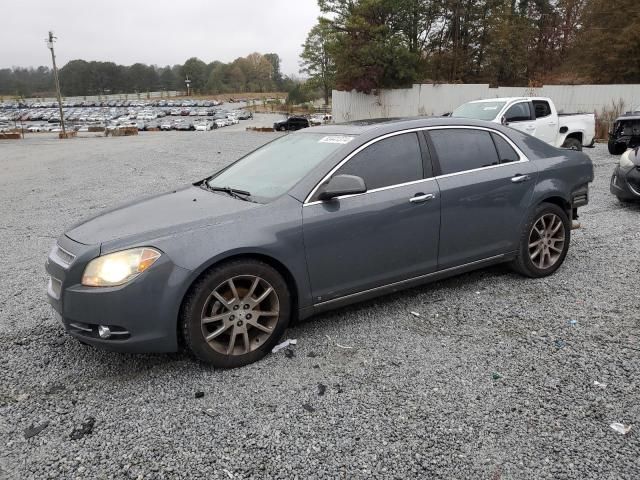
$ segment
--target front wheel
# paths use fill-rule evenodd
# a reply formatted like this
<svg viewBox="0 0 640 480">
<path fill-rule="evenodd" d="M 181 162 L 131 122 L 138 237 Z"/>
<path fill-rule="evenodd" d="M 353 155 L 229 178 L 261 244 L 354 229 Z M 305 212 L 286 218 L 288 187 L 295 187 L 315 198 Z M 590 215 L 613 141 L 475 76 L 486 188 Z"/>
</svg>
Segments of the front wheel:
<svg viewBox="0 0 640 480">
<path fill-rule="evenodd" d="M 567 213 L 560 207 L 554 204 L 542 203 L 535 210 L 522 231 L 518 255 L 511 264 L 514 269 L 523 275 L 533 278 L 540 278 L 553 274 L 563 263 L 569 247 L 571 230 L 571 226 Z"/>
<path fill-rule="evenodd" d="M 215 267 L 196 283 L 184 303 L 181 316 L 183 336 L 187 347 L 197 358 L 216 367 L 227 368 L 240 367 L 256 361 L 265 356 L 275 345 L 288 325 L 290 317 L 291 302 L 290 295 L 285 281 L 277 271 L 266 263 L 248 259 L 234 261 Z"/>
<path fill-rule="evenodd" d="M 567 138 L 561 147 L 566 148 L 572 150 L 582 151 L 582 142 L 579 140 L 575 138 Z"/>
<path fill-rule="evenodd" d="M 611 155 L 621 155 L 625 152 L 627 148 L 626 144 L 621 143 L 617 143 L 614 141 L 609 140 L 608 145 L 608 150 Z"/>
</svg>

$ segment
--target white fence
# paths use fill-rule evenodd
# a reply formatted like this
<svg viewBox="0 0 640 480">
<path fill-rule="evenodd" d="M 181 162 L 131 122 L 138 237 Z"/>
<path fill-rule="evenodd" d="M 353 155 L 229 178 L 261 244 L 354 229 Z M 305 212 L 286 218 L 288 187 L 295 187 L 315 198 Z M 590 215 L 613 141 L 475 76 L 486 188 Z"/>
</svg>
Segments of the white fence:
<svg viewBox="0 0 640 480">
<path fill-rule="evenodd" d="M 405 117 L 432 115 L 441 115 L 454 109 L 463 103 L 473 100 L 500 97 L 535 96 L 551 97 L 560 112 L 598 112 L 603 108 L 608 108 L 615 102 L 622 100 L 627 111 L 640 106 L 640 85 L 550 85 L 539 88 L 513 87 L 490 88 L 488 84 L 417 84 L 407 89 L 381 90 L 378 95 L 369 95 L 355 92 L 333 91 L 332 96 L 333 117 L 336 122 L 374 118 Z"/>
</svg>

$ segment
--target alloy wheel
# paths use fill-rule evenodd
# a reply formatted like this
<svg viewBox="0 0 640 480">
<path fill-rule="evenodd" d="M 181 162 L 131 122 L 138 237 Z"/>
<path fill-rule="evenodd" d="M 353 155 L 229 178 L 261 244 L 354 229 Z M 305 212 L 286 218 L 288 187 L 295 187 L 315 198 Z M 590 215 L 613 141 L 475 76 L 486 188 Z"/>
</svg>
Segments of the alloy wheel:
<svg viewBox="0 0 640 480">
<path fill-rule="evenodd" d="M 564 249 L 565 237 L 565 226 L 558 214 L 548 213 L 538 218 L 530 231 L 528 248 L 531 261 L 538 269 L 545 270 L 554 266 L 558 261 L 561 256 Z"/>
<path fill-rule="evenodd" d="M 274 331 L 280 315 L 280 308 L 278 296 L 272 285 L 261 277 L 249 275 L 240 275 L 228 279 L 216 287 L 205 302 L 201 316 L 201 328 L 205 339 L 211 348 L 220 353 L 227 355 L 244 355 L 262 346 Z"/>
</svg>

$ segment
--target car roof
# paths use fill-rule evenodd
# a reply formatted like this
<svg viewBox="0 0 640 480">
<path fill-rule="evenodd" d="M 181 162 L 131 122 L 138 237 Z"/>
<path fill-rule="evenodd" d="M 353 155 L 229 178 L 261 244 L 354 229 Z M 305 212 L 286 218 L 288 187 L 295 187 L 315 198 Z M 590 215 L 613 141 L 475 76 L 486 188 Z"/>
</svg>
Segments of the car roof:
<svg viewBox="0 0 640 480">
<path fill-rule="evenodd" d="M 523 97 L 494 97 L 496 98 L 491 98 L 476 100 L 468 102 L 469 103 L 476 103 L 495 102 L 497 101 L 511 103 L 509 102 L 524 100 L 531 100 L 531 98 Z"/>
<path fill-rule="evenodd" d="M 414 117 L 410 118 L 379 118 L 362 120 L 311 127 L 310 129 L 301 130 L 300 133 L 308 132 L 313 133 L 354 135 L 369 134 L 374 136 L 406 129 L 446 126 L 475 126 L 488 127 L 494 129 L 499 129 L 497 124 L 483 121 L 464 118 L 440 117 Z"/>
</svg>

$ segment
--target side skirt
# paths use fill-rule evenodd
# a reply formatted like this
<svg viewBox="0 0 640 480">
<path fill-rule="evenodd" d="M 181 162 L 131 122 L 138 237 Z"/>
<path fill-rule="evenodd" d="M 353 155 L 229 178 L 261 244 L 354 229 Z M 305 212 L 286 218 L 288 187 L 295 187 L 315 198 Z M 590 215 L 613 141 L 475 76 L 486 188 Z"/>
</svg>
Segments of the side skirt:
<svg viewBox="0 0 640 480">
<path fill-rule="evenodd" d="M 299 318 L 304 319 L 313 315 L 370 299 L 389 294 L 420 285 L 440 280 L 471 271 L 507 261 L 515 257 L 515 253 L 497 255 L 480 260 L 423 275 L 362 291 L 315 304 L 311 307 L 304 308 L 299 311 Z"/>
</svg>

